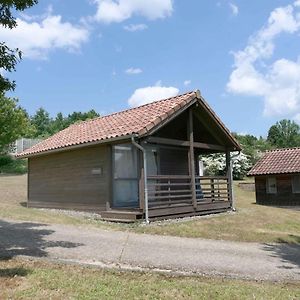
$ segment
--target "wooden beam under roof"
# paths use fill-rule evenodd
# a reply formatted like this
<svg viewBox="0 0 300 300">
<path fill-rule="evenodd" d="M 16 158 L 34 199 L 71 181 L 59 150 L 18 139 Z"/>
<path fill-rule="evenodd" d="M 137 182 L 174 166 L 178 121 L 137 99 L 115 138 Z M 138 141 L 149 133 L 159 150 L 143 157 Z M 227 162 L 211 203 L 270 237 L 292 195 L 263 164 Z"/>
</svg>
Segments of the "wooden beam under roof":
<svg viewBox="0 0 300 300">
<path fill-rule="evenodd" d="M 173 139 L 163 138 L 159 137 L 155 137 L 151 136 L 146 139 L 147 142 L 150 143 L 160 144 L 178 146 L 183 146 L 188 147 L 190 146 L 190 142 L 188 141 Z M 193 144 L 195 149 L 196 148 L 209 150 L 226 151 L 226 147 L 219 145 L 205 143 L 195 142 Z"/>
</svg>

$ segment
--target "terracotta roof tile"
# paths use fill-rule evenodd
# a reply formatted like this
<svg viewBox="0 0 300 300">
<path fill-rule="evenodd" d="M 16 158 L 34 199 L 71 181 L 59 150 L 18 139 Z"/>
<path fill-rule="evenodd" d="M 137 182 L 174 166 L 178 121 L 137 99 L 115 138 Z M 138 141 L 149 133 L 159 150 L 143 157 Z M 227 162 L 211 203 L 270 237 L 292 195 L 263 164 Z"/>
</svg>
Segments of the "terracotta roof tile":
<svg viewBox="0 0 300 300">
<path fill-rule="evenodd" d="M 262 158 L 258 161 L 248 173 L 249 176 L 273 174 L 294 173 L 300 173 L 300 148 L 288 148 L 284 149 L 279 149 L 268 151 L 264 154 Z"/>
<path fill-rule="evenodd" d="M 74 124 L 50 137 L 16 156 L 24 157 L 40 153 L 72 146 L 116 138 L 129 136 L 134 134 L 141 135 L 146 134 L 147 132 L 167 118 L 175 112 L 195 99 L 197 96 L 197 92 L 189 92 L 178 96 L 162 100 L 157 101 L 134 108 L 119 112 L 113 114 Z"/>
</svg>

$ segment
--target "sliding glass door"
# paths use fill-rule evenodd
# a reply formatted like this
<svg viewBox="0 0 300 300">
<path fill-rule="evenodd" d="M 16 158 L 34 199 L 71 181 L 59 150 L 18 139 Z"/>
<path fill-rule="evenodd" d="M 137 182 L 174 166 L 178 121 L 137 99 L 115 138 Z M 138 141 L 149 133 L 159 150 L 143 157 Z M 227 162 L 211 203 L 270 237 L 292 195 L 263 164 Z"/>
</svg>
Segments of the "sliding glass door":
<svg viewBox="0 0 300 300">
<path fill-rule="evenodd" d="M 138 207 L 138 170 L 137 149 L 131 144 L 121 144 L 113 146 L 113 201 L 114 207 Z"/>
</svg>

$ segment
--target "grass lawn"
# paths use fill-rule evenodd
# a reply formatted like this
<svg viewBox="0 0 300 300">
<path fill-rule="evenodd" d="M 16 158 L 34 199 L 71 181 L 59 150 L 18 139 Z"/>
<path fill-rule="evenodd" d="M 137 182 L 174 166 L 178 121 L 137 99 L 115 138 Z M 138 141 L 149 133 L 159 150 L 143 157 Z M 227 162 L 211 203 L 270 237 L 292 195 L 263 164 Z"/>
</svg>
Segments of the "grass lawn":
<svg viewBox="0 0 300 300">
<path fill-rule="evenodd" d="M 94 268 L 48 263 L 40 261 L 32 261 L 16 259 L 0 262 L 0 299 L 300 299 L 300 287 L 295 283 L 282 283 L 260 282 L 224 279 L 223 278 L 191 277 L 168 276 L 155 273 L 144 273 L 101 270 Z"/>
<path fill-rule="evenodd" d="M 300 211 L 289 209 L 256 205 L 254 192 L 244 191 L 238 187 L 238 182 L 235 182 L 234 191 L 236 202 L 237 212 L 206 217 L 194 218 L 188 220 L 176 222 L 155 222 L 147 226 L 139 224 L 125 225 L 127 224 L 114 224 L 80 216 L 72 216 L 54 211 L 34 209 L 29 209 L 25 207 L 27 182 L 26 175 L 20 176 L 0 176 L 0 217 L 29 221 L 35 221 L 47 223 L 73 224 L 75 225 L 94 226 L 113 229 L 133 231 L 139 233 L 144 233 L 179 236 L 229 240 L 237 241 L 256 242 L 277 242 L 300 243 Z"/>
</svg>

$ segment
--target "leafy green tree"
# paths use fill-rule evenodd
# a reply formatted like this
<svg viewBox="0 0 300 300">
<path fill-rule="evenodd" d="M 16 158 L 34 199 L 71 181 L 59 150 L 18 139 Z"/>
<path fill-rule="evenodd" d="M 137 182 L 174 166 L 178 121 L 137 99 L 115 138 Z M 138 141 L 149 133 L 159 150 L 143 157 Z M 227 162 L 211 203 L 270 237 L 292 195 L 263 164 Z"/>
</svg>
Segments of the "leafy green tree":
<svg viewBox="0 0 300 300">
<path fill-rule="evenodd" d="M 34 137 L 48 137 L 51 133 L 51 126 L 52 120 L 49 115 L 49 114 L 45 109 L 41 107 L 36 112 L 31 118 L 31 123 L 34 127 L 36 131 Z"/>
<path fill-rule="evenodd" d="M 77 122 L 88 120 L 100 116 L 95 110 L 91 110 L 87 112 L 81 113 L 83 112 L 74 112 L 66 117 L 60 112 L 56 115 L 55 119 L 51 118 L 48 112 L 43 108 L 39 108 L 36 112 L 30 119 L 32 125 L 34 129 L 31 133 L 30 137 L 35 138 L 45 138 L 58 132 Z"/>
<path fill-rule="evenodd" d="M 15 99 L 6 97 L 2 94 L 0 94 L 0 126 L 1 130 L 0 131 L 0 152 L 1 154 L 5 153 L 9 144 L 10 144 L 20 137 L 28 134 L 30 129 L 30 122 L 24 109 L 18 106 L 18 101 Z"/>
<path fill-rule="evenodd" d="M 37 4 L 38 0 L 0 0 L 0 25 L 6 28 L 12 29 L 17 26 L 16 18 L 14 17 L 12 12 L 18 11 L 22 11 L 36 4 Z M 22 53 L 20 49 L 10 49 L 5 43 L 5 41 L 0 41 L 0 70 L 3 70 L 7 72 L 11 72 L 15 70 L 16 65 L 21 58 L 22 57 Z M 0 93 L 2 93 L 9 90 L 13 90 L 15 87 L 15 82 L 10 80 L 0 73 Z"/>
<path fill-rule="evenodd" d="M 80 112 L 73 112 L 73 113 L 68 115 L 67 120 L 67 126 L 68 126 L 79 121 L 83 121 L 95 118 L 101 116 L 93 109 L 89 111 L 84 113 Z"/>
<path fill-rule="evenodd" d="M 258 137 L 249 134 L 243 135 L 235 133 L 233 133 L 234 136 L 240 144 L 243 150 L 243 153 L 249 158 L 250 162 L 253 166 L 256 162 L 262 155 L 265 151 L 270 149 L 273 147 L 272 146 L 267 140 L 262 137 L 256 138 Z"/>
<path fill-rule="evenodd" d="M 52 119 L 50 123 L 51 123 L 49 127 L 50 128 L 49 131 L 51 134 L 54 134 L 64 129 L 68 126 L 67 124 L 67 120 L 63 115 L 61 112 L 59 112 L 54 120 Z"/>
<path fill-rule="evenodd" d="M 275 125 L 271 126 L 268 132 L 268 136 L 267 140 L 271 143 L 270 144 L 278 148 L 299 147 L 300 145 L 300 126 L 296 123 L 293 121 L 285 119 L 284 119 L 275 124 Z"/>
</svg>

